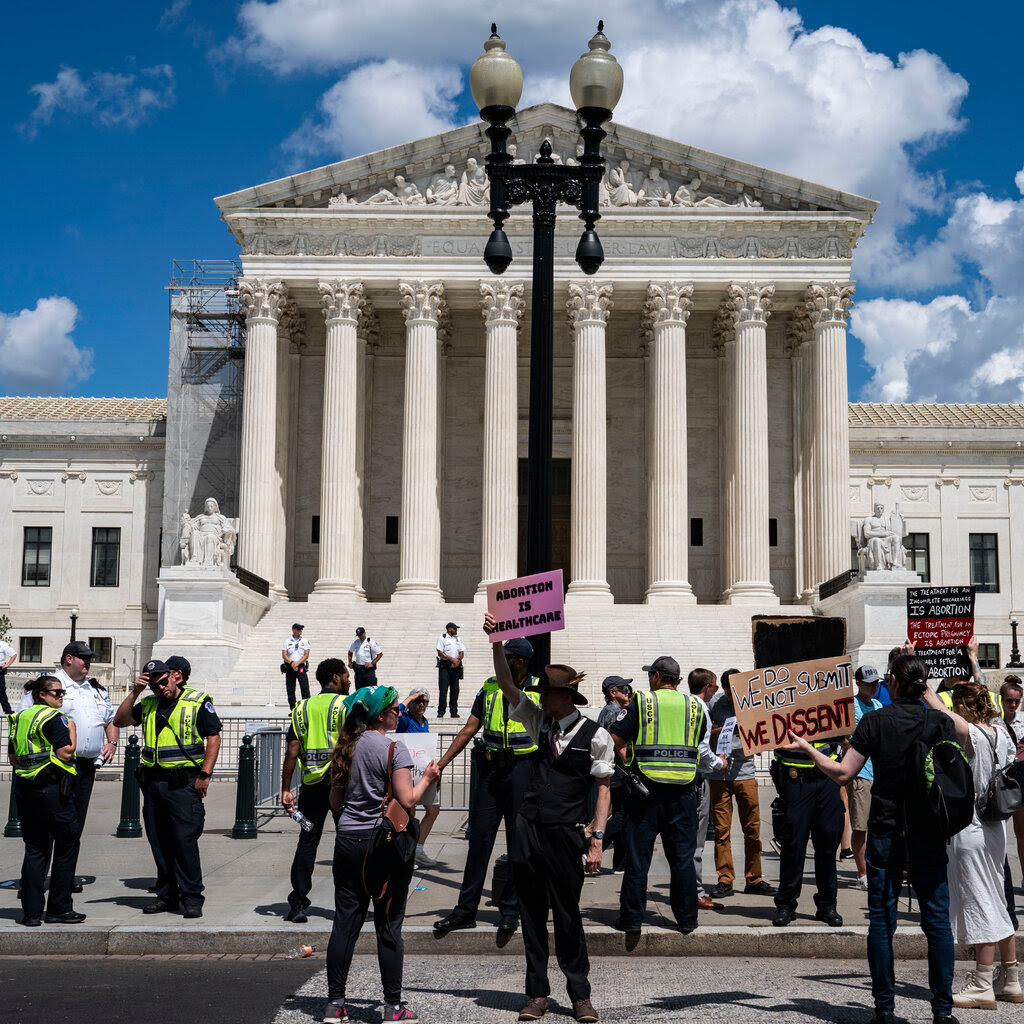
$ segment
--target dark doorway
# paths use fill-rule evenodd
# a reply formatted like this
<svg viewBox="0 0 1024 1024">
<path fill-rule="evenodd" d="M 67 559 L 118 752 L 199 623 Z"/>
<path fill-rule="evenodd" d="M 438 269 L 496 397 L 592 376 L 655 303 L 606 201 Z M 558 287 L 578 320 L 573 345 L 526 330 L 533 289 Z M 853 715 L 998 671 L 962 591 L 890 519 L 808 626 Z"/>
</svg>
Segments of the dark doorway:
<svg viewBox="0 0 1024 1024">
<path fill-rule="evenodd" d="M 553 463 L 552 540 L 552 569 L 562 569 L 564 586 L 568 587 L 570 580 L 570 540 L 571 534 L 570 519 L 571 497 L 571 460 L 554 458 Z M 527 459 L 521 457 L 518 461 L 518 493 L 519 497 L 518 538 L 518 572 L 525 575 L 526 557 L 527 487 Z"/>
</svg>

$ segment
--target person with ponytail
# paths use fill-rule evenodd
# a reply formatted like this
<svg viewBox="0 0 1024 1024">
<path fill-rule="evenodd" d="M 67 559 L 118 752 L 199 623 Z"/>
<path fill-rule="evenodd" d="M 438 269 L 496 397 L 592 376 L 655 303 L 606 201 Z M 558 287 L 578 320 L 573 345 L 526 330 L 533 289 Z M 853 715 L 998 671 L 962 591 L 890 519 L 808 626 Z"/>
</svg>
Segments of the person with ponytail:
<svg viewBox="0 0 1024 1024">
<path fill-rule="evenodd" d="M 331 761 L 331 808 L 339 813 L 333 865 L 335 888 L 335 915 L 327 952 L 328 1002 L 323 1018 L 324 1022 L 348 1022 L 345 1004 L 347 978 L 357 940 L 371 899 L 363 880 L 365 860 L 374 828 L 379 823 L 389 787 L 389 759 L 391 796 L 411 816 L 418 801 L 441 774 L 432 760 L 415 786 L 412 781 L 412 761 L 407 747 L 388 738 L 387 733 L 395 730 L 400 716 L 398 692 L 392 687 L 379 685 L 360 688 L 345 699 L 346 715 Z M 374 921 L 384 1000 L 383 1021 L 417 1024 L 418 1016 L 402 1002 L 403 944 L 401 930 L 413 864 L 391 879 L 386 897 L 374 900 Z"/>
</svg>

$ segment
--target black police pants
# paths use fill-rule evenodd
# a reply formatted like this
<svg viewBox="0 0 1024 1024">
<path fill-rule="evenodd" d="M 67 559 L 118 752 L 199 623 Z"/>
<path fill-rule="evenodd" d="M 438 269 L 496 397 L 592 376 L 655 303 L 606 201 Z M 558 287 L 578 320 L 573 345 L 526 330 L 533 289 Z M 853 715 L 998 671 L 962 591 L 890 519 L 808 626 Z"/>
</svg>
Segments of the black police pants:
<svg viewBox="0 0 1024 1024">
<path fill-rule="evenodd" d="M 447 708 L 449 714 L 453 717 L 458 717 L 458 700 L 460 689 L 459 669 L 448 664 L 438 666 L 438 688 L 439 692 L 438 709 L 438 716 L 443 717 Z"/>
<path fill-rule="evenodd" d="M 8 699 L 6 681 L 6 670 L 0 667 L 0 707 L 6 715 L 12 714 L 12 709 Z"/>
<path fill-rule="evenodd" d="M 313 784 L 302 784 L 297 801 L 297 809 L 314 824 L 310 832 L 300 828 L 290 876 L 292 889 L 288 897 L 289 904 L 292 908 L 304 910 L 311 905 L 308 896 L 312 886 L 312 877 L 318 848 L 322 835 L 325 822 L 330 811 L 330 782 L 328 778 Z M 336 826 L 339 814 L 331 811 Z"/>
<path fill-rule="evenodd" d="M 289 663 L 286 668 L 285 675 L 286 690 L 289 708 L 293 708 L 296 702 L 296 681 L 298 684 L 302 699 L 308 699 L 310 694 L 308 667 L 305 662 L 297 672 Z"/>
<path fill-rule="evenodd" d="M 366 916 L 370 900 L 362 881 L 363 863 L 372 829 L 336 834 L 333 867 L 335 889 L 335 915 L 326 958 L 329 1001 L 345 1002 L 347 979 L 357 940 Z M 384 899 L 373 901 L 378 960 L 385 1002 L 393 1005 L 401 1002 L 404 954 L 402 927 L 413 866 L 411 862 L 407 869 L 391 877 L 390 891 Z"/>
<path fill-rule="evenodd" d="M 629 799 L 629 794 L 624 784 L 617 785 L 613 782 L 611 786 L 611 811 L 606 825 L 603 846 L 604 850 L 612 849 L 612 871 L 619 872 L 624 870 L 627 862 L 628 846 L 625 833 L 628 826 L 626 810 Z"/>
<path fill-rule="evenodd" d="M 466 865 L 458 902 L 452 915 L 459 919 L 475 920 L 499 824 L 505 820 L 506 848 L 511 853 L 512 838 L 517 816 L 532 774 L 532 757 L 519 757 L 510 769 L 492 769 L 484 759 L 474 754 L 477 759 L 477 783 L 473 798 Z M 499 904 L 501 916 L 519 917 L 519 904 L 514 876 L 510 870 Z"/>
<path fill-rule="evenodd" d="M 572 1002 L 590 997 L 589 959 L 580 909 L 580 899 L 584 878 L 584 859 L 587 843 L 581 830 L 572 825 L 556 824 L 548 825 L 526 820 L 520 813 L 516 821 L 516 831 L 511 860 L 520 898 L 521 920 L 526 962 L 526 978 L 525 991 L 528 998 L 547 997 L 550 993 L 548 974 L 549 947 L 547 925 L 550 910 L 554 935 L 556 960 L 566 979 L 567 994 Z"/>
<path fill-rule="evenodd" d="M 780 765 L 778 788 L 779 795 L 772 808 L 775 837 L 781 847 L 779 883 L 775 903 L 778 908 L 796 909 L 802 885 L 808 839 L 813 843 L 816 890 L 814 900 L 818 910 L 835 910 L 837 894 L 836 856 L 842 837 L 844 814 L 838 785 L 820 773 L 806 778 L 804 772 L 796 779 L 791 778 L 787 768 Z"/>
<path fill-rule="evenodd" d="M 172 773 L 147 769 L 142 789 L 144 799 L 143 818 L 146 834 L 156 863 L 158 879 L 157 895 L 170 904 L 204 904 L 201 863 L 198 844 L 204 828 L 205 807 L 195 787 L 195 776 L 189 772 L 187 784 L 179 788 L 172 786 Z"/>
<path fill-rule="evenodd" d="M 74 804 L 79 823 L 79 835 L 84 835 L 86 819 L 91 801 L 91 797 L 97 768 L 92 757 L 76 757 L 76 771 L 74 791 Z M 73 871 L 77 869 L 77 854 L 76 856 Z"/>
<path fill-rule="evenodd" d="M 354 663 L 355 681 L 356 688 L 368 687 L 377 685 L 377 679 L 375 666 L 364 666 Z"/>
<path fill-rule="evenodd" d="M 46 909 L 49 913 L 62 914 L 73 910 L 72 886 L 80 842 L 79 824 L 73 797 L 61 795 L 59 781 L 40 786 L 17 778 L 15 782 L 15 796 L 25 848 L 21 878 L 21 898 L 25 918 L 41 918 L 44 907 L 44 887 L 46 875 L 50 870 L 50 886 Z"/>
</svg>

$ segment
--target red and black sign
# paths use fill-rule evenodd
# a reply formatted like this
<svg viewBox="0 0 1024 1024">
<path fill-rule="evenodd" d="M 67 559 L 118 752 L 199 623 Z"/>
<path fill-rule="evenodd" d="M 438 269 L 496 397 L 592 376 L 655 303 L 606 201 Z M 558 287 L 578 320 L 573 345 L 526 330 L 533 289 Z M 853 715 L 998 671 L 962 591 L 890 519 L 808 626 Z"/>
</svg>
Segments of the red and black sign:
<svg viewBox="0 0 1024 1024">
<path fill-rule="evenodd" d="M 974 632 L 975 589 L 971 586 L 913 587 L 907 589 L 908 638 L 915 644 L 915 652 L 928 665 L 930 678 L 971 678 L 971 669 L 965 648 Z"/>
</svg>

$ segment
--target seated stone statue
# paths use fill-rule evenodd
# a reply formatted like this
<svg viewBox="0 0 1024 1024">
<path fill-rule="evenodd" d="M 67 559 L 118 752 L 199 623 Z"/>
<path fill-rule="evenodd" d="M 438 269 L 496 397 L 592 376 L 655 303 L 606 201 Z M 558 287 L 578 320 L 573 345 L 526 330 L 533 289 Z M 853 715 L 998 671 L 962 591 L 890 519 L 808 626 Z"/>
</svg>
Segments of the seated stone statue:
<svg viewBox="0 0 1024 1024">
<path fill-rule="evenodd" d="M 652 165 L 637 194 L 636 205 L 643 207 L 656 207 L 671 206 L 673 202 L 673 196 L 665 180 L 660 177 L 660 167 Z"/>
<path fill-rule="evenodd" d="M 454 166 L 450 164 L 445 166 L 444 173 L 436 176 L 431 183 L 426 192 L 426 200 L 428 204 L 445 205 L 456 205 L 458 198 L 459 187 Z"/>
<path fill-rule="evenodd" d="M 465 206 L 483 206 L 489 203 L 489 181 L 485 169 L 479 166 L 478 161 L 471 156 L 467 161 L 466 169 L 461 178 L 458 196 L 458 205 Z"/>
<path fill-rule="evenodd" d="M 612 167 L 608 173 L 607 186 L 608 204 L 615 206 L 635 206 L 637 202 L 637 195 L 628 176 L 629 166 L 628 160 L 622 160 L 618 167 Z"/>
<path fill-rule="evenodd" d="M 218 502 L 211 497 L 204 502 L 204 513 L 192 518 L 183 513 L 179 539 L 183 564 L 227 569 L 234 551 L 238 528 L 238 520 L 223 516 L 220 512 Z"/>
<path fill-rule="evenodd" d="M 893 513 L 885 516 L 883 503 L 877 501 L 873 506 L 873 513 L 862 520 L 857 524 L 858 560 L 864 570 L 899 570 L 904 568 L 906 553 L 901 540 L 907 535 L 907 525 L 897 508 Z"/>
</svg>

